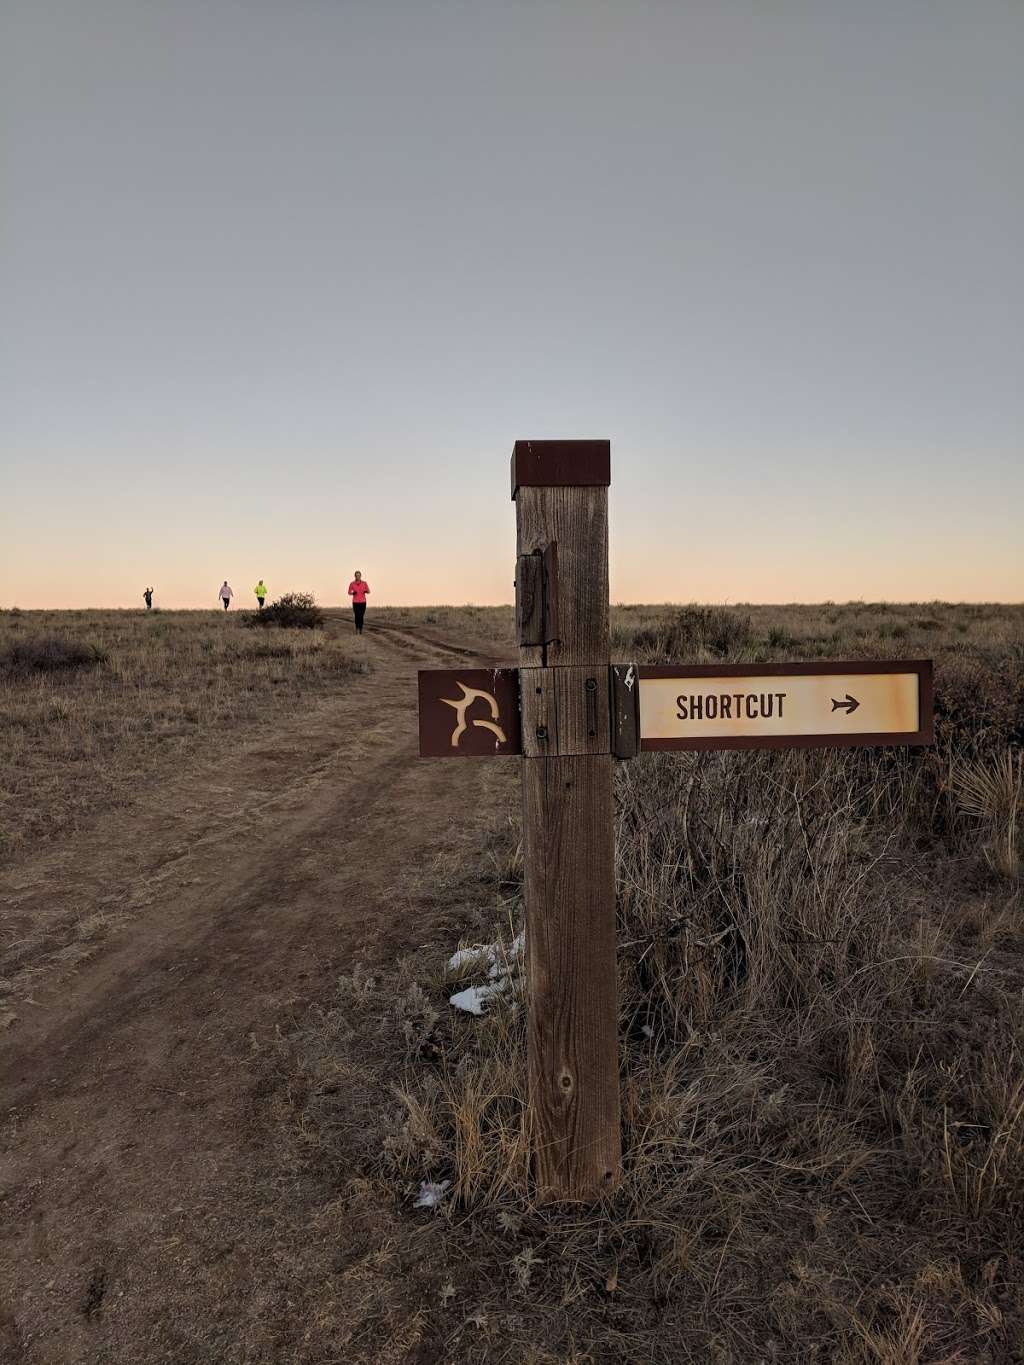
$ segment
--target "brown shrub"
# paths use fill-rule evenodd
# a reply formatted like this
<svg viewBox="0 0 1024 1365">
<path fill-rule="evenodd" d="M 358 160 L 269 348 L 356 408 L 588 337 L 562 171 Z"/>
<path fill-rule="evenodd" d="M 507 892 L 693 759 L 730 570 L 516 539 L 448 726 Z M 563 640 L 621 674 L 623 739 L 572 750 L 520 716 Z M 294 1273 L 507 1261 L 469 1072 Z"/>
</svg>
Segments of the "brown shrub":
<svg viewBox="0 0 1024 1365">
<path fill-rule="evenodd" d="M 96 645 L 54 635 L 46 635 L 10 643 L 0 654 L 0 669 L 16 674 L 40 673 L 63 673 L 95 667 L 108 659 L 108 653 Z"/>
<path fill-rule="evenodd" d="M 657 625 L 641 627 L 633 632 L 628 646 L 636 659 L 647 662 L 678 662 L 691 660 L 698 656 L 733 657 L 749 645 L 755 635 L 750 616 L 730 608 L 687 606 Z"/>
</svg>

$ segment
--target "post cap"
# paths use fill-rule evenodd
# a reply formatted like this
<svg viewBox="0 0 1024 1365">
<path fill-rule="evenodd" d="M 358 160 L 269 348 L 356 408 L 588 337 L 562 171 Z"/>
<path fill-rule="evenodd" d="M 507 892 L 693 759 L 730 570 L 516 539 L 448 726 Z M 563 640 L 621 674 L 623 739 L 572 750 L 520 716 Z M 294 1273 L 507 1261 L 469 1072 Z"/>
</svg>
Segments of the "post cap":
<svg viewBox="0 0 1024 1365">
<path fill-rule="evenodd" d="M 513 501 L 521 486 L 608 486 L 610 482 L 610 440 L 517 440 L 514 445 L 511 463 L 511 484 Z"/>
</svg>

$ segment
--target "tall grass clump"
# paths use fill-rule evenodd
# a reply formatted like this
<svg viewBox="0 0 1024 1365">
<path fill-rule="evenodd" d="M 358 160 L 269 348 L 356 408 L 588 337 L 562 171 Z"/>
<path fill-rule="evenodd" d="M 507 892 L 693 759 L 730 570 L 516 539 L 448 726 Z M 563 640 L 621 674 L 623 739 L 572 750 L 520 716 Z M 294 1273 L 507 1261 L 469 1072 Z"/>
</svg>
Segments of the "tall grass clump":
<svg viewBox="0 0 1024 1365">
<path fill-rule="evenodd" d="M 108 659 L 108 652 L 96 644 L 56 635 L 42 635 L 9 643 L 0 653 L 0 669 L 11 674 L 64 674 L 95 667 Z"/>
<path fill-rule="evenodd" d="M 634 630 L 618 641 L 636 656 L 643 656 L 647 662 L 699 662 L 709 658 L 737 658 L 754 640 L 753 624 L 749 615 L 734 608 L 698 606 L 694 605 L 679 609 L 659 620 Z"/>
<path fill-rule="evenodd" d="M 964 759 L 952 769 L 951 782 L 961 809 L 979 821 L 985 838 L 984 855 L 990 866 L 1001 875 L 1013 880 L 1021 878 L 1020 827 L 1024 805 L 1024 757 L 1021 752 L 1006 749 L 989 758 Z"/>
</svg>

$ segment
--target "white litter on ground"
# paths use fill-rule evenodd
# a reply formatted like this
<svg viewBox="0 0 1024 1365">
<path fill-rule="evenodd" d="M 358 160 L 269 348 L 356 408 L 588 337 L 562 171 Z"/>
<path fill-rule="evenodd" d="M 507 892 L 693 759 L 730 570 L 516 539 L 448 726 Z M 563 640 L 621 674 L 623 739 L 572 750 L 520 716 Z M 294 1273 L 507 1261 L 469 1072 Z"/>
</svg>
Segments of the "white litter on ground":
<svg viewBox="0 0 1024 1365">
<path fill-rule="evenodd" d="M 456 1008 L 480 1016 L 484 1011 L 484 1007 L 487 1001 L 504 990 L 509 985 L 510 979 L 507 975 L 478 987 L 469 987 L 451 996 L 449 1003 Z"/>
<path fill-rule="evenodd" d="M 457 950 L 447 963 L 448 970 L 455 971 L 467 967 L 479 968 L 492 967 L 496 964 L 497 945 L 477 945 Z"/>
<path fill-rule="evenodd" d="M 482 969 L 487 967 L 491 976 L 500 975 L 509 970 L 509 964 L 513 964 L 523 956 L 525 941 L 524 931 L 520 931 L 506 950 L 501 943 L 477 945 L 459 949 L 448 960 L 447 967 L 451 972 L 467 967 Z"/>
<path fill-rule="evenodd" d="M 458 970 L 469 967 L 479 970 L 487 969 L 488 982 L 484 985 L 463 989 L 450 997 L 450 1004 L 455 1008 L 480 1016 L 487 1001 L 500 992 L 505 990 L 519 967 L 524 952 L 525 940 L 524 932 L 520 931 L 506 949 L 501 943 L 474 946 L 457 950 L 448 961 L 448 970 Z"/>
<path fill-rule="evenodd" d="M 448 1179 L 438 1183 L 422 1181 L 419 1194 L 414 1203 L 414 1207 L 434 1207 L 441 1202 L 451 1183 Z"/>
<path fill-rule="evenodd" d="M 525 945 L 524 931 L 521 932 L 514 938 L 506 953 L 502 954 L 499 945 L 493 945 L 498 949 L 500 954 L 492 964 L 488 973 L 489 977 L 493 979 L 516 971 L 520 965 L 524 953 Z"/>
</svg>

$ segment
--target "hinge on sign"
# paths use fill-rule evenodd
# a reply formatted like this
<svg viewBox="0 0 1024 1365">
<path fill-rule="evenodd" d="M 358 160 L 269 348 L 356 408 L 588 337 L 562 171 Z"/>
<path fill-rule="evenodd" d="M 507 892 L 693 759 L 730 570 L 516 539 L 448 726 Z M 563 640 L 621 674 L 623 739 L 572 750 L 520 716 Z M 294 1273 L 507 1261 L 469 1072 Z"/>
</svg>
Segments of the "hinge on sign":
<svg viewBox="0 0 1024 1365">
<path fill-rule="evenodd" d="M 611 754 L 620 759 L 636 758 L 640 749 L 639 679 L 637 666 L 633 663 L 611 665 L 609 669 L 609 716 L 611 731 Z"/>
<path fill-rule="evenodd" d="M 518 643 L 522 645 L 546 645 L 559 640 L 557 544 L 552 542 L 542 550 L 518 557 L 516 575 L 516 619 Z"/>
</svg>

